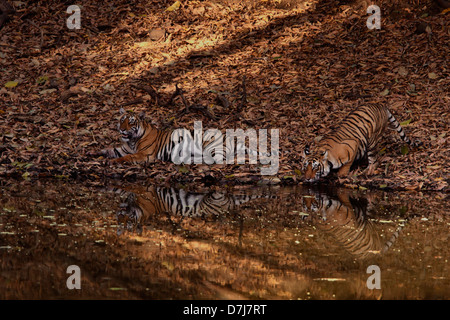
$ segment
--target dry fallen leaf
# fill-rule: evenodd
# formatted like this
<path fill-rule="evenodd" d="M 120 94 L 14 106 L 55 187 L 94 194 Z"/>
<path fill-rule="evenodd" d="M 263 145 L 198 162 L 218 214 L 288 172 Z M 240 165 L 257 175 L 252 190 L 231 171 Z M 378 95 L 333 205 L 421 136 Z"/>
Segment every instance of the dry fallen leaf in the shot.
<path fill-rule="evenodd" d="M 177 1 L 174 3 L 165 10 L 168 11 L 169 11 L 169 12 L 177 10 L 180 8 L 181 2 L 179 1 Z"/>
<path fill-rule="evenodd" d="M 398 73 L 402 76 L 406 76 L 408 75 L 408 71 L 405 67 L 401 66 L 400 66 L 398 70 Z"/>
<path fill-rule="evenodd" d="M 18 81 L 9 81 L 5 83 L 4 87 L 9 88 L 13 88 L 17 86 L 18 85 Z"/>

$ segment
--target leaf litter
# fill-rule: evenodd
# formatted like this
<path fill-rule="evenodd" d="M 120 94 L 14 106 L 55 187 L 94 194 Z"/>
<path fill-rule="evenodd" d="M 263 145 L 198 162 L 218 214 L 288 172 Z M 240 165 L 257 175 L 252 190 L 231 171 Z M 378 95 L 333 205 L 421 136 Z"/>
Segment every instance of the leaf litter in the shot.
<path fill-rule="evenodd" d="M 175 1 L 135 1 L 132 6 L 122 0 L 113 0 L 104 5 L 84 0 L 82 7 L 82 29 L 70 31 L 63 22 L 68 18 L 64 1 L 36 1 L 19 7 L 0 28 L 0 133 L 0 176 L 22 179 L 51 178 L 93 180 L 108 178 L 133 180 L 148 179 L 158 182 L 253 184 L 264 178 L 254 165 L 229 165 L 218 168 L 193 165 L 182 167 L 160 162 L 150 165 L 111 166 L 105 159 L 89 157 L 90 153 L 120 143 L 116 129 L 119 106 L 147 113 L 147 119 L 160 128 L 193 127 L 193 121 L 203 121 L 203 126 L 217 128 L 278 128 L 280 132 L 280 167 L 276 176 L 281 184 L 302 183 L 302 150 L 306 144 L 323 135 L 353 109 L 366 103 L 386 103 L 410 136 L 423 142 L 422 146 L 407 151 L 390 130 L 379 148 L 387 150 L 379 158 L 375 175 L 367 176 L 363 168 L 356 169 L 347 179 L 331 179 L 330 183 L 350 186 L 399 190 L 449 190 L 449 137 L 448 133 L 450 72 L 448 65 L 448 11 L 443 11 L 431 0 L 414 5 L 407 2 L 379 1 L 382 12 L 382 30 L 369 30 L 366 26 L 367 15 L 364 1 L 337 4 L 333 1 Z M 169 98 L 179 87 L 186 101 L 197 108 L 188 108 L 179 97 Z"/>

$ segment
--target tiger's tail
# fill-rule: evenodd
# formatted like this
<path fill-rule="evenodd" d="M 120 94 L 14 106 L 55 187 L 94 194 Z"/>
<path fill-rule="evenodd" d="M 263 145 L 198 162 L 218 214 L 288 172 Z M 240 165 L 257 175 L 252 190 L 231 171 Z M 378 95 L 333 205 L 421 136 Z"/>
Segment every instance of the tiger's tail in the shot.
<path fill-rule="evenodd" d="M 385 243 L 382 249 L 381 248 L 381 253 L 386 253 L 393 245 L 399 237 L 402 231 L 408 223 L 411 218 L 411 217 L 404 219 L 403 223 L 400 223 L 397 228 L 392 235 Z"/>
<path fill-rule="evenodd" d="M 420 142 L 416 141 L 411 141 L 406 134 L 400 124 L 388 109 L 386 109 L 387 111 L 388 119 L 391 124 L 398 133 L 402 140 L 411 146 L 416 146 L 420 145 Z"/>

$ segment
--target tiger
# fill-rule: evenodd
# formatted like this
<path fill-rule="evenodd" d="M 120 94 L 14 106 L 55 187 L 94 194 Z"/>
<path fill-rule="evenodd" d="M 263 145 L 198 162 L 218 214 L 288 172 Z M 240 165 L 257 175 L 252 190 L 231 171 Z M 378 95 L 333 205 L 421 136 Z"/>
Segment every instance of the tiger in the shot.
<path fill-rule="evenodd" d="M 311 218 L 319 229 L 333 236 L 337 243 L 353 256 L 362 259 L 380 252 L 381 242 L 379 237 L 367 212 L 368 202 L 363 198 L 357 198 L 349 194 L 348 190 L 339 190 L 337 196 L 328 194 L 317 193 L 317 194 L 305 196 L 303 199 L 303 207 L 305 211 L 315 213 Z"/>
<path fill-rule="evenodd" d="M 201 193 L 172 188 L 150 185 L 146 187 L 128 188 L 109 188 L 114 192 L 119 194 L 126 200 L 120 204 L 120 209 L 116 212 L 116 217 L 119 224 L 118 234 L 120 235 L 126 230 L 130 232 L 136 231 L 138 234 L 142 234 L 143 226 L 147 220 L 155 221 L 157 216 L 166 215 L 171 218 L 175 217 L 186 218 L 216 219 L 227 213 L 233 212 L 240 206 L 255 199 L 270 198 L 277 197 L 267 194 L 233 194 L 218 191 Z"/>
<path fill-rule="evenodd" d="M 201 139 L 192 139 L 190 131 L 182 129 L 168 130 L 161 130 L 156 128 L 145 120 L 145 113 L 141 112 L 137 117 L 135 113 L 120 108 L 120 119 L 118 124 L 118 128 L 123 144 L 119 147 L 113 147 L 104 149 L 93 155 L 102 156 L 111 159 L 111 163 L 139 163 L 144 162 L 151 163 L 156 160 L 167 161 L 178 161 L 175 163 L 191 163 L 191 159 L 205 159 L 206 164 L 221 163 L 228 161 L 227 154 L 233 152 L 226 148 L 224 150 L 222 139 L 216 139 L 216 130 L 207 130 Z M 252 150 L 239 142 L 236 146 L 236 154 L 242 153 L 247 155 L 272 156 L 278 156 L 278 152 L 263 153 Z"/>
<path fill-rule="evenodd" d="M 303 153 L 303 168 L 305 173 L 304 178 L 306 182 L 314 182 L 328 175 L 334 169 L 338 169 L 338 177 L 344 177 L 348 175 L 352 166 L 356 161 L 367 158 L 369 164 L 368 173 L 371 174 L 373 170 L 376 157 L 376 148 L 389 122 L 398 133 L 402 140 L 412 146 L 418 146 L 420 141 L 412 142 L 406 135 L 400 124 L 397 121 L 388 108 L 383 105 L 379 104 L 359 107 L 347 116 L 338 128 L 325 135 L 311 150 L 309 145 L 306 146 Z"/>
<path fill-rule="evenodd" d="M 314 192 L 304 196 L 301 202 L 302 206 L 305 211 L 314 214 L 305 216 L 314 222 L 314 225 L 319 229 L 333 236 L 337 243 L 353 256 L 362 259 L 378 254 L 386 254 L 392 247 L 398 238 L 407 223 L 413 216 L 406 217 L 397 227 L 388 239 L 382 239 L 376 227 L 376 215 L 372 214 L 373 208 L 372 199 L 359 196 L 349 189 L 344 189 L 340 188 L 335 192 Z"/>
<path fill-rule="evenodd" d="M 170 161 L 177 142 L 181 142 L 181 149 L 191 151 L 184 155 L 180 162 L 195 155 L 202 155 L 203 151 L 215 158 L 216 146 L 222 141 L 210 139 L 206 141 L 201 145 L 196 144 L 192 139 L 185 139 L 181 130 L 161 130 L 152 125 L 145 120 L 145 113 L 143 112 L 136 116 L 135 112 L 127 111 L 120 107 L 120 119 L 118 124 L 118 128 L 123 144 L 119 147 L 112 147 L 101 150 L 97 155 L 101 155 L 111 159 L 111 163 L 139 163 L 144 162 L 151 163 L 157 160 L 166 161 Z M 223 153 L 216 156 L 223 158 Z"/>

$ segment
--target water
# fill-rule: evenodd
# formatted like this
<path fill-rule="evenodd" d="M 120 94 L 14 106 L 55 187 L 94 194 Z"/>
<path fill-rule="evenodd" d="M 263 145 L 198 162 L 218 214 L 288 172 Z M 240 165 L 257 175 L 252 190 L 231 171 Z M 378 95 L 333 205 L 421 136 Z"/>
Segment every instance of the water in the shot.
<path fill-rule="evenodd" d="M 137 185 L 112 185 L 92 186 L 61 182 L 9 182 L 2 187 L 0 197 L 0 299 L 280 299 L 450 299 L 449 256 L 448 246 L 450 221 L 448 195 L 444 193 L 373 192 L 345 189 L 308 188 L 303 186 L 227 189 L 203 189 Z M 71 274 L 66 272 L 69 265 L 78 265 L 81 272 L 81 290 L 68 290 L 66 281 Z M 372 273 L 367 273 L 368 266 L 379 266 L 380 289 L 368 289 L 367 282 Z"/>

